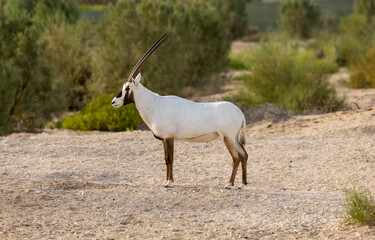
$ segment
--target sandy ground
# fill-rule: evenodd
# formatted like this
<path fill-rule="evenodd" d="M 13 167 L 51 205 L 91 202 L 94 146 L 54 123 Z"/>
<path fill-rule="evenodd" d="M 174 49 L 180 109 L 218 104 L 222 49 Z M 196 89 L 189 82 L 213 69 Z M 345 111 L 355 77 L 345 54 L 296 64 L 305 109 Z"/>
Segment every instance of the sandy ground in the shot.
<path fill-rule="evenodd" d="M 162 144 L 148 131 L 139 131 L 119 133 L 87 132 L 77 132 L 65 130 L 46 130 L 40 134 L 19 133 L 0 138 L 0 239 L 214 239 L 375 239 L 375 227 L 350 225 L 345 221 L 344 202 L 344 190 L 354 184 L 367 186 L 374 194 L 375 190 L 375 92 L 371 90 L 349 90 L 338 87 L 339 93 L 347 96 L 350 110 L 321 115 L 272 117 L 272 111 L 256 121 L 249 121 L 246 148 L 249 154 L 248 171 L 249 185 L 244 189 L 224 189 L 231 171 L 231 158 L 221 139 L 202 144 L 182 142 L 175 142 L 175 187 L 168 189 L 162 187 L 165 174 L 164 154 Z M 343 70 L 334 76 L 331 84 L 340 83 L 347 73 Z M 240 185 L 240 170 L 235 185 Z"/>
<path fill-rule="evenodd" d="M 221 140 L 202 144 L 177 142 L 175 149 L 175 187 L 167 190 L 161 186 L 165 172 L 162 145 L 149 131 L 141 131 L 118 133 L 78 133 L 71 131 L 48 131 L 41 134 L 17 134 L 0 138 L 0 239 L 69 239 L 73 238 L 114 239 L 214 239 L 241 239 L 328 238 L 332 239 L 375 238 L 375 228 L 349 225 L 345 223 L 343 207 L 344 197 L 343 190 L 353 183 L 363 184 L 375 191 L 374 171 L 375 167 L 375 109 L 362 110 L 338 112 L 324 115 L 298 116 L 276 123 L 264 121 L 248 126 L 246 148 L 250 156 L 248 167 L 249 185 L 244 189 L 225 190 L 223 187 L 227 181 L 231 170 L 230 157 Z M 235 183 L 239 185 L 240 176 Z"/>

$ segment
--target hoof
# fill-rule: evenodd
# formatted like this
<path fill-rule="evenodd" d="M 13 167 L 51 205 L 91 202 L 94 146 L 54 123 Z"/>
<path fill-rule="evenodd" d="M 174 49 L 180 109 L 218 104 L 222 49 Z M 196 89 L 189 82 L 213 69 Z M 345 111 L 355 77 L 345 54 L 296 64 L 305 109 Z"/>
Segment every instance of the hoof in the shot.
<path fill-rule="evenodd" d="M 162 185 L 166 188 L 172 188 L 173 186 L 172 181 L 168 180 L 169 181 L 167 181 Z"/>
<path fill-rule="evenodd" d="M 242 184 L 238 186 L 237 189 L 244 189 L 246 187 L 244 186 L 246 185 Z"/>
<path fill-rule="evenodd" d="M 232 185 L 233 184 L 229 183 L 225 186 L 225 189 L 231 189 Z"/>

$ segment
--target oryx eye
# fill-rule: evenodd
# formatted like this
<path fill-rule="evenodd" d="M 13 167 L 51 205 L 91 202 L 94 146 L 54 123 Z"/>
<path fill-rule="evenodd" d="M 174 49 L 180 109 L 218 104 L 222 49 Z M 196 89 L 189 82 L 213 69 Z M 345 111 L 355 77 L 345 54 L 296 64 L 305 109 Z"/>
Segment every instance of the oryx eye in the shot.
<path fill-rule="evenodd" d="M 121 91 L 117 94 L 116 98 L 120 98 L 122 95 L 122 91 Z"/>
<path fill-rule="evenodd" d="M 130 87 L 128 85 L 125 90 L 128 91 L 130 90 Z"/>

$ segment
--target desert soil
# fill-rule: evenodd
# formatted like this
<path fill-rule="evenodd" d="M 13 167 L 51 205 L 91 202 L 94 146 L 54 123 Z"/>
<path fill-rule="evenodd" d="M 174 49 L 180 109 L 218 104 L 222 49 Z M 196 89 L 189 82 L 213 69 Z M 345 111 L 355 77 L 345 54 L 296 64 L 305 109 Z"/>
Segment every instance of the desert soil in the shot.
<path fill-rule="evenodd" d="M 365 186 L 375 193 L 375 92 L 371 90 L 353 90 L 337 87 L 339 93 L 347 95 L 348 109 L 328 114 L 300 116 L 275 115 L 272 111 L 264 114 L 256 121 L 248 121 L 246 149 L 249 153 L 248 172 L 248 185 L 243 189 L 223 189 L 231 173 L 230 156 L 221 139 L 208 143 L 175 142 L 174 188 L 161 187 L 165 177 L 165 167 L 162 143 L 153 137 L 151 132 L 146 130 L 120 133 L 92 132 L 77 132 L 66 130 L 46 130 L 39 134 L 19 133 L 0 138 L 0 239 L 215 239 L 375 239 L 375 227 L 354 225 L 346 223 L 344 205 L 344 190 L 355 184 Z M 333 76 L 332 84 L 338 84 L 348 73 L 343 70 Z M 239 170 L 236 181 L 236 187 L 240 184 L 241 174 Z"/>

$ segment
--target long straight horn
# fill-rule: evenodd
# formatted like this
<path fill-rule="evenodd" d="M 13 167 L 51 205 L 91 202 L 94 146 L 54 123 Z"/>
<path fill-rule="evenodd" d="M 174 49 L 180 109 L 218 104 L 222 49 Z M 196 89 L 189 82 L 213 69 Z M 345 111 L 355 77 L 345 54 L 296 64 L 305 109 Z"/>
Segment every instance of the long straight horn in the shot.
<path fill-rule="evenodd" d="M 131 81 L 135 76 L 135 74 L 139 69 L 143 63 L 153 52 L 159 46 L 163 43 L 168 36 L 166 35 L 168 34 L 164 34 L 158 41 L 154 43 L 154 44 L 143 56 L 138 62 L 132 70 L 127 80 L 127 81 Z"/>

